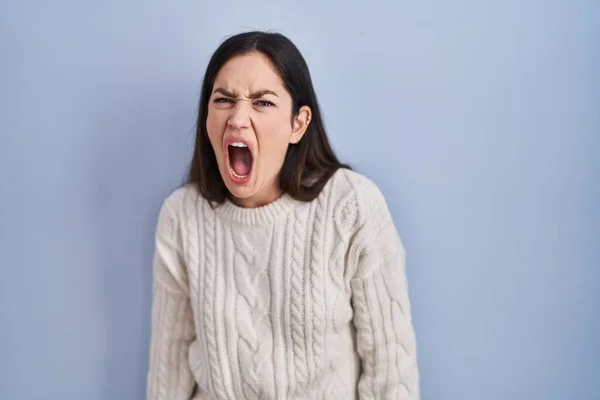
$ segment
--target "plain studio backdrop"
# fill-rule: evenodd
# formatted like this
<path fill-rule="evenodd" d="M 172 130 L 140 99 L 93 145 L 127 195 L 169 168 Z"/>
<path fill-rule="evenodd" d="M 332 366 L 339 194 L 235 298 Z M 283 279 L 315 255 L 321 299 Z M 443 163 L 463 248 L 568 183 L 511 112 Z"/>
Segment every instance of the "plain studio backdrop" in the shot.
<path fill-rule="evenodd" d="M 341 158 L 381 186 L 408 252 L 408 274 L 417 335 L 423 400 L 598 400 L 600 393 L 600 3 L 596 1 L 375 1 L 231 2 L 173 1 L 41 1 L 3 0 L 0 9 L 0 399 L 122 400 L 144 399 L 149 340 L 153 235 L 158 209 L 165 196 L 182 181 L 190 157 L 201 77 L 211 53 L 226 36 L 248 29 L 269 29 L 287 34 L 295 41 L 309 62 L 332 142 Z"/>

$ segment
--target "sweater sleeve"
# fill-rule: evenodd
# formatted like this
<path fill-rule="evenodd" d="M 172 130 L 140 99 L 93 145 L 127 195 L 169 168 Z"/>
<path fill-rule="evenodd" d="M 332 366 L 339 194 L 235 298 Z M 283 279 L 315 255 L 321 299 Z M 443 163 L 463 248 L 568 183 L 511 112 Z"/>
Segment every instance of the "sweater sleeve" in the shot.
<path fill-rule="evenodd" d="M 189 296 L 186 270 L 181 252 L 181 235 L 171 198 L 166 201 L 160 212 L 156 232 L 156 241 L 153 262 L 153 274 L 151 320 L 150 358 L 147 376 L 147 400 L 190 400 L 194 387 L 194 381 L 188 362 L 188 347 L 195 337 L 193 318 Z"/>
<path fill-rule="evenodd" d="M 415 334 L 412 323 L 407 281 L 405 273 L 405 251 L 383 197 L 380 195 L 374 205 L 370 207 L 371 213 L 364 223 L 358 236 L 362 238 L 357 248 L 358 254 L 358 262 L 351 284 L 354 313 L 353 321 L 357 332 L 357 351 L 361 361 L 361 373 L 358 386 L 360 400 L 375 399 L 418 400 L 420 396 Z"/>

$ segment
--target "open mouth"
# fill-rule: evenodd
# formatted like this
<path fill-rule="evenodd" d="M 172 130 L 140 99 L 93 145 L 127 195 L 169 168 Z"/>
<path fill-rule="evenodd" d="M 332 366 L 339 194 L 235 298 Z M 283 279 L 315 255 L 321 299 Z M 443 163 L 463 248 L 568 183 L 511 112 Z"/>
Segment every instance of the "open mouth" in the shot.
<path fill-rule="evenodd" d="M 253 160 L 252 154 L 246 143 L 239 141 L 232 141 L 227 146 L 229 165 L 230 172 L 235 179 L 243 180 L 249 176 L 252 168 Z"/>

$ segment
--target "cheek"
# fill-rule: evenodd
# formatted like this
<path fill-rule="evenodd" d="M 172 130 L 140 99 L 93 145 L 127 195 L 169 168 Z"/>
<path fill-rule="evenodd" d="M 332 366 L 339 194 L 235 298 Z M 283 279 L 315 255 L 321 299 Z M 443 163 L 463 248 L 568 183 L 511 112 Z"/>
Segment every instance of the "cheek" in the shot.
<path fill-rule="evenodd" d="M 215 153 L 218 158 L 222 156 L 222 145 L 221 147 L 223 131 L 221 127 L 222 124 L 218 117 L 212 113 L 209 112 L 206 122 L 206 126 L 208 137 Z"/>
<path fill-rule="evenodd" d="M 263 125 L 263 129 L 258 131 L 260 148 L 261 153 L 260 155 L 261 161 L 263 161 L 271 167 L 280 167 L 287 151 L 292 130 L 289 125 L 289 121 L 284 119 L 276 119 L 278 120 L 271 121 L 267 124 Z"/>

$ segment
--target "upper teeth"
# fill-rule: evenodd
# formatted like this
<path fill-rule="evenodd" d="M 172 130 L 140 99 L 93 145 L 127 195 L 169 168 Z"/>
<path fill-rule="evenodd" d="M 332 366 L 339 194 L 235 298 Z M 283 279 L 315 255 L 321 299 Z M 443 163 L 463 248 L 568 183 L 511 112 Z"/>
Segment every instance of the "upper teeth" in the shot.
<path fill-rule="evenodd" d="M 233 142 L 229 144 L 231 145 L 229 146 L 240 147 L 247 147 L 247 145 L 242 142 Z"/>

